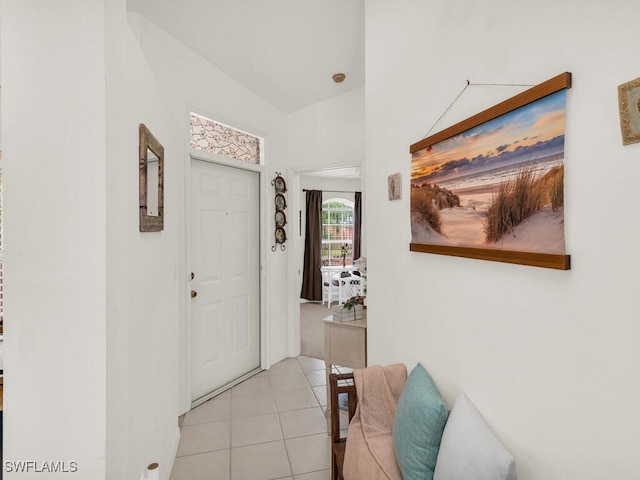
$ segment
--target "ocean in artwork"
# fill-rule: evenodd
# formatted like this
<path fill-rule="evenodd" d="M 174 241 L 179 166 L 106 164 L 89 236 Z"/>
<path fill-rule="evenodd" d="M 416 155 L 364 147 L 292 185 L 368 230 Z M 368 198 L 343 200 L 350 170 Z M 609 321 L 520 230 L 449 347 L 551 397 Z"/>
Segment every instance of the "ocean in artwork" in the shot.
<path fill-rule="evenodd" d="M 566 91 L 562 90 L 416 152 L 412 155 L 411 184 L 411 213 L 412 243 L 498 249 L 527 252 L 564 254 L 564 142 Z"/>

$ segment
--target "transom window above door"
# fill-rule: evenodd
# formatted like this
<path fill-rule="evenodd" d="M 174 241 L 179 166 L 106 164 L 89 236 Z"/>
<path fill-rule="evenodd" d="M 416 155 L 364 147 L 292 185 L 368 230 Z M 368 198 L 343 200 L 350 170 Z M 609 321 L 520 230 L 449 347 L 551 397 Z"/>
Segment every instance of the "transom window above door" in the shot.
<path fill-rule="evenodd" d="M 197 114 L 191 112 L 190 117 L 190 148 L 199 150 L 236 159 L 247 163 L 259 165 L 262 163 L 263 139 Z"/>
<path fill-rule="evenodd" d="M 341 266 L 344 264 L 349 265 L 353 263 L 353 247 L 354 203 L 348 200 L 339 198 L 333 198 L 322 203 L 322 237 L 321 260 L 322 266 Z"/>

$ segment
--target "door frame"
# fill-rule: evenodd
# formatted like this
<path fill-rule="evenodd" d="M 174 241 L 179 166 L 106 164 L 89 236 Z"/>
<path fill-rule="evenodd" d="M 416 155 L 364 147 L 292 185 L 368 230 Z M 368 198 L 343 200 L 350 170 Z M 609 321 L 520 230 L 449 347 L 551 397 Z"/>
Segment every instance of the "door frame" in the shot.
<path fill-rule="evenodd" d="M 182 348 L 181 363 L 182 381 L 180 391 L 180 411 L 184 413 L 213 397 L 225 389 L 238 383 L 268 367 L 268 328 L 266 280 L 267 241 L 265 231 L 267 179 L 264 166 L 247 163 L 228 157 L 198 150 L 191 149 L 187 156 L 187 165 L 185 177 L 185 236 L 184 240 L 185 262 L 185 281 L 182 293 L 184 300 L 184 320 L 181 330 L 181 344 Z M 260 367 L 237 379 L 223 388 L 212 392 L 196 401 L 191 401 L 192 387 L 192 370 L 191 366 L 192 344 L 192 326 L 191 322 L 192 306 L 190 295 L 190 281 L 192 254 L 191 250 L 192 230 L 191 212 L 192 202 L 191 182 L 192 174 L 192 163 L 195 160 L 258 173 L 259 177 L 259 266 L 260 273 L 259 284 L 259 326 Z"/>
<path fill-rule="evenodd" d="M 290 194 L 287 199 L 294 217 L 291 221 L 295 222 L 294 231 L 289 233 L 288 241 L 290 250 L 288 266 L 288 297 L 295 300 L 288 303 L 288 316 L 290 320 L 288 325 L 289 351 L 296 355 L 300 355 L 300 299 L 305 242 L 304 219 L 306 208 L 305 196 L 302 191 L 300 177 L 306 174 L 323 171 L 337 170 L 347 168 L 359 168 L 362 173 L 361 180 L 361 186 L 363 193 L 365 189 L 365 179 L 364 162 L 357 162 L 312 166 L 307 166 L 303 168 L 292 168 L 287 171 Z"/>

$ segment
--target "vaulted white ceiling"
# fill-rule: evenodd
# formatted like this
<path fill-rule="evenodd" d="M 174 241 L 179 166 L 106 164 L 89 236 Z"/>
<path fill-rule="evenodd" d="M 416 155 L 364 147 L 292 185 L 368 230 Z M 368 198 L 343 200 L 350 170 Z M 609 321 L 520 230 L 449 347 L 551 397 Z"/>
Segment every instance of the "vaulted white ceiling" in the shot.
<path fill-rule="evenodd" d="M 128 0 L 129 9 L 139 13 L 168 32 L 239 82 L 284 112 L 290 113 L 364 84 L 364 0 Z M 338 72 L 346 73 L 346 80 L 340 84 L 333 83 L 332 75 Z"/>

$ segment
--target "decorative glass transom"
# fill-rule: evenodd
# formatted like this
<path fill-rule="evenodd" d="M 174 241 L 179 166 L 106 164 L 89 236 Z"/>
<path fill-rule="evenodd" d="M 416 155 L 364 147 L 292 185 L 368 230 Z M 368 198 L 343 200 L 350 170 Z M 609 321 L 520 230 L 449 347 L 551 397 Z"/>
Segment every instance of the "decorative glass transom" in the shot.
<path fill-rule="evenodd" d="M 261 147 L 262 139 L 219 123 L 205 117 L 192 113 L 190 114 L 190 148 L 225 156 L 233 158 L 244 162 L 258 165 L 261 164 Z"/>

